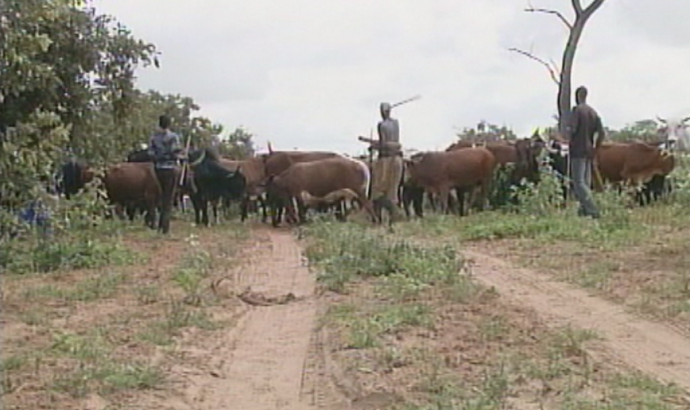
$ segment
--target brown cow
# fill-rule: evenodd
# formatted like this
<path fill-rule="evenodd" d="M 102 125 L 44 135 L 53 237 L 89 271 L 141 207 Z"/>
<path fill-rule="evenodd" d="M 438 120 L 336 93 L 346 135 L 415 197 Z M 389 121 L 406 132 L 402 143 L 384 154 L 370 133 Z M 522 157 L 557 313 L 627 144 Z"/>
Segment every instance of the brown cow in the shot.
<path fill-rule="evenodd" d="M 445 213 L 448 208 L 448 199 L 451 188 L 473 188 L 472 198 L 476 195 L 475 188 L 479 188 L 481 202 L 483 206 L 489 193 L 489 188 L 497 162 L 495 157 L 488 149 L 481 147 L 442 152 L 429 152 L 415 155 L 412 159 L 406 161 L 406 166 L 410 173 L 410 179 L 430 193 L 439 194 L 442 209 Z"/>
<path fill-rule="evenodd" d="M 308 162 L 336 157 L 340 157 L 340 155 L 332 152 L 314 151 L 271 151 L 270 153 L 263 156 L 265 173 L 266 177 L 276 176 L 288 169 L 291 165 L 299 163 Z"/>
<path fill-rule="evenodd" d="M 662 151 L 659 147 L 649 144 L 637 142 L 630 143 L 605 143 L 596 149 L 595 160 L 598 173 L 602 180 L 600 181 L 596 174 L 594 180 L 597 191 L 602 189 L 601 182 L 626 183 L 636 187 L 650 181 L 655 175 L 666 176 L 675 168 L 675 160 L 672 154 Z"/>
<path fill-rule="evenodd" d="M 108 168 L 103 178 L 103 182 L 109 199 L 115 205 L 118 216 L 122 217 L 122 211 L 124 207 L 134 207 L 141 203 L 145 203 L 146 213 L 145 224 L 151 228 L 155 228 L 155 212 L 158 205 L 162 192 L 154 171 L 153 164 L 149 162 L 127 162 L 113 165 Z"/>
<path fill-rule="evenodd" d="M 293 204 L 293 198 L 298 204 L 299 222 L 305 222 L 305 209 L 303 199 L 303 191 L 314 197 L 323 198 L 336 191 L 348 189 L 356 193 L 358 200 L 370 215 L 374 216 L 372 206 L 366 194 L 371 179 L 368 167 L 361 161 L 336 154 L 334 157 L 307 162 L 301 162 L 294 164 L 277 176 L 269 176 L 269 181 L 267 185 L 267 197 L 272 206 L 286 206 L 288 216 L 294 220 L 295 212 Z M 273 213 L 273 225 L 276 226 L 279 222 Z"/>
<path fill-rule="evenodd" d="M 544 146 L 544 142 L 540 138 L 536 139 L 522 139 L 514 141 L 496 141 L 475 143 L 468 141 L 458 141 L 450 146 L 445 150 L 448 152 L 460 149 L 475 147 L 484 147 L 493 153 L 498 166 L 504 166 L 508 164 L 515 164 L 516 167 L 511 176 L 511 182 L 518 183 L 523 177 L 532 182 L 538 182 L 539 176 L 538 157 Z"/>

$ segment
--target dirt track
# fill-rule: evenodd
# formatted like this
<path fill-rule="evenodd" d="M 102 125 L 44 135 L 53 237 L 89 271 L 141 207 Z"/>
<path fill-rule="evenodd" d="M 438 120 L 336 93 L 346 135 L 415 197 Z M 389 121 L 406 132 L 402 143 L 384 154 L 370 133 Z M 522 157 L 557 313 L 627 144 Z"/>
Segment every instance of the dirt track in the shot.
<path fill-rule="evenodd" d="M 236 286 L 241 289 L 251 286 L 251 293 L 269 299 L 291 293 L 295 296 L 295 300 L 268 306 L 250 306 L 238 323 L 229 333 L 224 334 L 212 356 L 217 359 L 213 373 L 197 376 L 190 380 L 194 386 L 187 401 L 193 408 L 213 410 L 230 409 L 256 410 L 267 409 L 309 409 L 309 398 L 302 393 L 305 369 L 316 315 L 316 306 L 312 298 L 315 287 L 314 277 L 302 263 L 300 250 L 291 232 L 259 230 L 259 235 L 268 237 L 251 252 L 250 261 L 242 268 Z"/>
<path fill-rule="evenodd" d="M 667 382 L 675 383 L 686 391 L 690 391 L 690 340 L 666 326 L 636 317 L 624 311 L 624 307 L 587 294 L 587 292 L 548 278 L 530 270 L 517 268 L 502 260 L 488 255 L 477 249 L 463 251 L 466 257 L 473 261 L 473 272 L 477 280 L 496 288 L 499 293 L 515 304 L 531 308 L 538 312 L 548 325 L 557 326 L 573 325 L 578 328 L 595 330 L 602 339 L 603 349 L 591 353 L 600 360 L 629 366 Z"/>

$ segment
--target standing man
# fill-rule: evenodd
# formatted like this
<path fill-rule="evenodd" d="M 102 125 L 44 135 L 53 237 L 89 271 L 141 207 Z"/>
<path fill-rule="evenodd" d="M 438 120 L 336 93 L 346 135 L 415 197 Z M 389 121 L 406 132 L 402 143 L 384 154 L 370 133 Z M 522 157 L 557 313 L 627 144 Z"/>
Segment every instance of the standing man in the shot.
<path fill-rule="evenodd" d="M 159 128 L 151 137 L 148 149 L 148 153 L 153 159 L 155 172 L 162 191 L 158 231 L 164 234 L 169 232 L 170 219 L 176 187 L 180 174 L 179 161 L 182 156 L 182 151 L 179 135 L 170 130 L 170 119 L 165 115 L 159 116 Z"/>
<path fill-rule="evenodd" d="M 576 89 L 575 96 L 577 104 L 572 113 L 569 134 L 569 152 L 571 160 L 571 167 L 574 186 L 574 193 L 580 204 L 578 215 L 591 217 L 596 219 L 600 217 L 600 213 L 593 201 L 590 189 L 591 184 L 593 159 L 595 155 L 595 149 L 603 142 L 605 135 L 601 119 L 596 111 L 586 102 L 588 92 L 585 86 L 581 86 Z M 594 143 L 594 134 L 597 134 L 596 145 Z"/>
<path fill-rule="evenodd" d="M 399 124 L 397 119 L 391 118 L 391 105 L 387 103 L 380 103 L 380 110 L 382 119 L 378 124 L 377 129 L 379 137 L 378 141 L 360 137 L 360 140 L 371 143 L 370 149 L 379 151 L 378 159 L 372 164 L 372 200 L 378 215 L 382 207 L 387 210 L 392 221 L 398 218 L 399 212 L 397 205 L 398 188 L 402 177 L 403 168 L 402 149 L 399 139 Z"/>

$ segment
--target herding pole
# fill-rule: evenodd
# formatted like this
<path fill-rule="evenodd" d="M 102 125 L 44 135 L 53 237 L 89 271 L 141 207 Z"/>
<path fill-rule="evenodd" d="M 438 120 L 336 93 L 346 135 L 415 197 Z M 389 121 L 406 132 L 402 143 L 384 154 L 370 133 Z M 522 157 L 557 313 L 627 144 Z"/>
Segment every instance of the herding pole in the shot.
<path fill-rule="evenodd" d="M 184 161 L 183 163 L 180 181 L 179 186 L 183 186 L 184 185 L 186 169 L 187 169 L 189 161 L 189 148 L 191 140 L 191 134 L 189 134 L 186 142 L 185 149 L 185 154 L 187 157 L 187 161 Z"/>

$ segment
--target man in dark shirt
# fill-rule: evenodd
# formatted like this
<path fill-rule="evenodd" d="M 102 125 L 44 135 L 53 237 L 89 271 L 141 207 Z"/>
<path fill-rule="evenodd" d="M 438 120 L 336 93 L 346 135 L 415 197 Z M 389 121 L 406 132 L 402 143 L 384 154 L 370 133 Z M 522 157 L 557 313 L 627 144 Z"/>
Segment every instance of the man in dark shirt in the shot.
<path fill-rule="evenodd" d="M 578 215 L 599 218 L 600 213 L 593 201 L 590 189 L 592 166 L 595 151 L 594 134 L 597 134 L 596 148 L 603 142 L 605 135 L 601 119 L 596 111 L 586 103 L 587 95 L 587 89 L 582 85 L 576 91 L 575 95 L 577 104 L 571 115 L 569 146 L 569 153 L 571 160 L 571 168 L 575 195 L 580 204 Z"/>
<path fill-rule="evenodd" d="M 156 175 L 162 190 L 161 206 L 158 227 L 159 231 L 166 235 L 169 231 L 170 219 L 176 186 L 180 175 L 179 160 L 182 153 L 180 138 L 176 133 L 170 131 L 170 119 L 164 115 L 159 117 L 159 128 L 152 136 L 148 148 L 148 152 L 154 161 L 154 167 Z"/>

